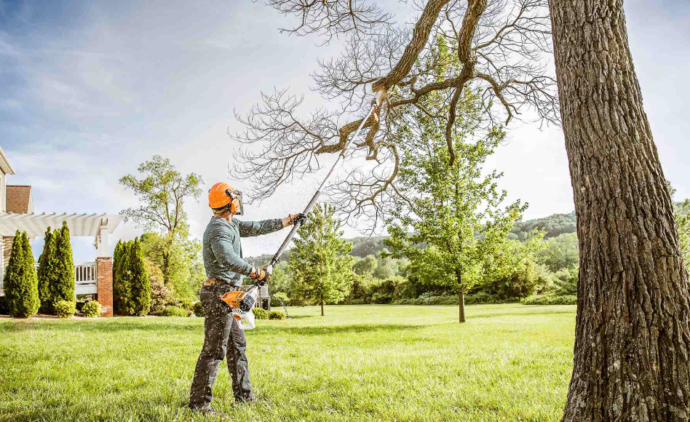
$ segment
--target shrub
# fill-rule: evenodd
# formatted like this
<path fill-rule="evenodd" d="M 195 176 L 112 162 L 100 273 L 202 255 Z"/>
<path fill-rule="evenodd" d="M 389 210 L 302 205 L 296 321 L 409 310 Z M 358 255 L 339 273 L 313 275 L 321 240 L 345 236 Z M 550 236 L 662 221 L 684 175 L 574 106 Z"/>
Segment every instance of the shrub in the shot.
<path fill-rule="evenodd" d="M 200 317 L 204 317 L 205 315 L 205 310 L 201 302 L 197 301 L 198 302 L 195 302 L 192 309 L 195 316 Z"/>
<path fill-rule="evenodd" d="M 54 234 L 49 226 L 45 233 L 43 250 L 38 260 L 37 278 L 38 280 L 38 288 L 41 312 L 50 314 L 54 314 L 53 304 L 55 300 L 52 295 L 52 287 L 55 282 L 56 270 L 55 237 L 57 230 Z"/>
<path fill-rule="evenodd" d="M 66 301 L 74 301 L 75 295 L 75 274 L 72 249 L 69 229 L 64 222 L 62 228 L 54 232 L 54 252 L 55 256 L 53 260 L 55 274 L 50 286 L 51 298 L 53 302 Z"/>
<path fill-rule="evenodd" d="M 61 300 L 54 303 L 54 307 L 56 315 L 60 318 L 69 318 L 73 316 L 76 312 L 76 302 L 72 301 Z"/>
<path fill-rule="evenodd" d="M 130 250 L 129 267 L 131 272 L 130 287 L 130 294 L 128 310 L 130 315 L 142 316 L 149 313 L 151 301 L 151 294 L 150 281 L 146 272 L 141 246 L 138 238 L 135 238 L 134 242 Z"/>
<path fill-rule="evenodd" d="M 100 316 L 101 312 L 101 304 L 97 301 L 87 301 L 82 307 L 81 311 L 85 317 L 90 318 L 95 318 Z"/>
<path fill-rule="evenodd" d="M 151 304 L 150 309 L 151 313 L 161 312 L 171 301 L 173 296 L 172 292 L 165 286 L 163 282 L 155 281 L 152 280 L 150 284 L 151 290 Z"/>
<path fill-rule="evenodd" d="M 157 313 L 158 316 L 173 317 L 186 317 L 189 315 L 188 311 L 182 308 L 175 306 L 167 306 L 161 311 Z"/>
<path fill-rule="evenodd" d="M 186 299 L 180 299 L 176 301 L 175 305 L 184 309 L 191 311 L 193 310 L 194 304 L 192 300 Z"/>
<path fill-rule="evenodd" d="M 287 294 L 283 292 L 280 292 L 272 294 L 271 298 L 281 305 L 282 306 L 284 306 L 290 302 L 290 301 Z"/>
<path fill-rule="evenodd" d="M 559 296 L 577 296 L 577 287 L 579 268 L 575 267 L 575 268 L 562 269 L 556 272 L 553 277 L 554 285 L 554 295 Z"/>
<path fill-rule="evenodd" d="M 493 304 L 514 303 L 518 302 L 518 298 L 512 299 L 506 299 L 495 296 L 490 294 L 486 292 L 481 291 L 474 294 L 468 295 L 465 296 L 465 303 L 469 305 L 476 304 Z"/>
<path fill-rule="evenodd" d="M 0 297 L 0 315 L 9 315 L 9 308 L 8 303 L 6 297 Z"/>
<path fill-rule="evenodd" d="M 540 295 L 538 296 L 531 296 L 524 299 L 520 302 L 524 305 L 577 305 L 577 297 L 572 295 L 566 296 L 544 295 Z"/>
<path fill-rule="evenodd" d="M 28 318 L 36 314 L 39 308 L 40 304 L 38 292 L 38 283 L 34 266 L 34 260 L 30 244 L 26 233 L 21 233 L 17 230 L 13 243 L 8 265 L 5 270 L 4 283 L 4 288 L 7 302 L 10 314 L 17 318 Z"/>
<path fill-rule="evenodd" d="M 282 320 L 286 319 L 286 315 L 282 312 L 278 311 L 272 311 L 268 313 L 268 318 L 271 320 Z"/>
<path fill-rule="evenodd" d="M 262 308 L 255 308 L 254 307 L 253 312 L 255 316 L 255 319 L 266 320 L 264 319 L 269 319 L 269 312 Z"/>
<path fill-rule="evenodd" d="M 131 273 L 129 269 L 129 259 L 132 242 L 123 242 L 119 241 L 116 246 L 114 254 L 113 273 L 113 295 L 114 313 L 121 315 L 129 315 L 129 299 L 131 295 L 130 288 Z"/>

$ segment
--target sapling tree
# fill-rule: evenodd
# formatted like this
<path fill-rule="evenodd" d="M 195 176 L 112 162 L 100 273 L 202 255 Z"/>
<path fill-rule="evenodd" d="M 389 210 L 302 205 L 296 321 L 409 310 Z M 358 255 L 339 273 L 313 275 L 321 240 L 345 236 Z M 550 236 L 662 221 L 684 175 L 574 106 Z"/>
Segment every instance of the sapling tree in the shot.
<path fill-rule="evenodd" d="M 334 217 L 335 207 L 327 205 L 317 205 L 308 216 L 308 220 L 300 227 L 294 240 L 295 246 L 290 256 L 289 269 L 293 277 L 292 295 L 314 301 L 320 305 L 322 317 L 324 313 L 324 304 L 329 303 L 338 303 L 344 299 L 352 282 L 352 257 L 348 255 L 352 248 L 352 243 L 342 238 L 341 221 Z"/>
<path fill-rule="evenodd" d="M 464 294 L 481 280 L 482 265 L 486 256 L 505 240 L 515 221 L 519 219 L 526 206 L 517 201 L 501 209 L 507 193 L 498 189 L 497 181 L 503 175 L 495 171 L 483 175 L 483 165 L 506 134 L 499 127 L 493 127 L 478 140 L 474 135 L 483 125 L 480 103 L 474 94 L 466 92 L 458 105 L 459 120 L 452 128 L 453 149 L 459 153 L 452 160 L 446 144 L 445 127 L 427 115 L 442 112 L 444 105 L 435 95 L 423 100 L 425 111 L 412 112 L 413 119 L 399 129 L 401 156 L 397 186 L 397 195 L 393 196 L 389 211 L 389 238 L 385 242 L 396 256 L 408 258 L 410 262 L 409 271 L 443 286 L 452 287 L 459 295 L 459 322 L 465 322 Z M 438 57 L 446 54 L 443 43 L 440 39 Z M 426 244 L 426 248 L 419 248 L 418 244 Z"/>

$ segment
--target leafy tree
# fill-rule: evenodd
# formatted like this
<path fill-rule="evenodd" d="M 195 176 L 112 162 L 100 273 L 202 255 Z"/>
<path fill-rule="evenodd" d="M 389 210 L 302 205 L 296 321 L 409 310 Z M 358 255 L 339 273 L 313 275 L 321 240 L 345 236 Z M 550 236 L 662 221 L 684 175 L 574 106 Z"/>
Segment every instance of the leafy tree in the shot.
<path fill-rule="evenodd" d="M 140 243 L 138 238 L 136 238 L 130 248 L 129 267 L 131 272 L 130 287 L 130 294 L 128 310 L 130 315 L 143 316 L 149 313 L 151 302 L 151 288 L 149 278 L 145 268 L 145 264 Z"/>
<path fill-rule="evenodd" d="M 458 153 L 455 162 L 451 161 L 445 137 L 446 126 L 427 116 L 444 112 L 444 104 L 438 96 L 431 96 L 423 102 L 424 111 L 416 111 L 413 118 L 400 132 L 402 155 L 398 177 L 399 197 L 393 197 L 394 206 L 391 210 L 388 230 L 391 236 L 385 242 L 398 257 L 407 257 L 410 261 L 409 271 L 433 280 L 437 284 L 453 288 L 459 295 L 459 322 L 465 322 L 464 294 L 480 280 L 481 268 L 485 255 L 493 250 L 505 240 L 509 231 L 526 207 L 518 201 L 501 210 L 500 207 L 506 196 L 506 192 L 497 190 L 497 181 L 503 175 L 494 171 L 482 176 L 482 166 L 506 134 L 499 128 L 491 127 L 481 138 L 471 143 L 484 124 L 478 99 L 468 91 L 458 106 L 459 122 L 452 128 L 453 149 Z M 439 39 L 437 45 L 437 56 L 440 61 L 452 62 L 448 49 L 443 40 Z M 418 244 L 427 244 L 426 249 L 418 248 Z"/>
<path fill-rule="evenodd" d="M 690 263 L 690 199 L 687 199 L 676 206 L 675 218 L 679 236 L 679 240 L 681 247 L 681 252 L 687 267 Z"/>
<path fill-rule="evenodd" d="M 334 218 L 335 208 L 328 205 L 317 205 L 309 215 L 307 222 L 300 227 L 294 240 L 295 244 L 289 263 L 289 269 L 293 276 L 294 296 L 313 300 L 321 306 L 321 316 L 324 316 L 324 303 L 337 303 L 343 300 L 352 282 L 352 257 L 348 255 L 352 248 L 352 244 L 342 238 L 341 221 Z"/>
<path fill-rule="evenodd" d="M 292 298 L 292 278 L 289 273 L 288 262 L 283 261 L 280 262 L 274 267 L 270 283 L 270 288 L 271 296 L 274 297 L 277 295 L 283 295 L 288 298 Z"/>
<path fill-rule="evenodd" d="M 113 276 L 113 303 L 115 313 L 121 315 L 130 315 L 129 311 L 130 307 L 129 302 L 131 295 L 131 273 L 129 265 L 132 241 L 127 242 L 118 242 L 114 253 Z"/>
<path fill-rule="evenodd" d="M 543 289 L 550 281 L 536 262 L 536 256 L 544 246 L 543 237 L 545 232 L 533 231 L 530 237 L 524 242 L 513 240 L 508 240 L 500 244 L 492 251 L 485 255 L 483 266 L 483 284 L 480 290 L 500 300 L 514 300 L 527 297 L 537 289 Z"/>
<path fill-rule="evenodd" d="M 388 279 L 397 275 L 398 266 L 397 265 L 397 260 L 389 256 L 385 254 L 380 254 L 376 257 L 377 261 L 377 265 L 372 274 L 375 278 L 383 280 Z"/>
<path fill-rule="evenodd" d="M 4 286 L 6 298 L 9 309 L 11 315 L 17 318 L 28 318 L 36 314 L 39 308 L 40 304 L 38 293 L 38 284 L 31 247 L 26 233 L 20 233 L 18 230 L 15 235 L 8 264 L 5 270 L 4 282 Z"/>
<path fill-rule="evenodd" d="M 132 175 L 128 175 L 120 179 L 121 184 L 132 190 L 139 199 L 141 204 L 138 208 L 130 208 L 120 212 L 127 219 L 131 219 L 146 230 L 156 232 L 165 240 L 162 251 L 162 270 L 166 284 L 170 283 L 172 270 L 171 263 L 174 247 L 187 239 L 188 233 L 187 215 L 184 209 L 184 201 L 189 198 L 197 199 L 201 193 L 200 185 L 204 182 L 195 172 L 183 177 L 168 160 L 156 154 L 151 161 L 147 161 L 139 166 L 138 171 L 143 174 L 143 179 L 138 179 Z"/>
<path fill-rule="evenodd" d="M 556 272 L 553 277 L 554 285 L 554 290 L 553 294 L 557 296 L 577 296 L 577 286 L 579 269 L 576 267 L 571 268 L 564 268 Z"/>
<path fill-rule="evenodd" d="M 376 269 L 378 265 L 378 261 L 375 255 L 367 255 L 362 259 L 357 261 L 353 266 L 353 270 L 356 274 L 361 275 L 367 275 L 365 274 L 371 275 Z"/>
<path fill-rule="evenodd" d="M 571 233 L 569 234 L 563 234 L 559 236 L 546 239 L 544 247 L 539 254 L 539 258 L 551 271 L 555 272 L 565 268 L 572 268 L 577 266 L 579 261 L 578 244 L 577 233 Z"/>
<path fill-rule="evenodd" d="M 57 235 L 57 230 L 54 234 L 49 226 L 45 232 L 44 245 L 43 250 L 38 260 L 38 268 L 37 273 L 39 297 L 41 304 L 40 308 L 43 313 L 54 314 L 54 306 L 55 301 L 52 295 L 52 286 L 57 282 L 56 277 L 57 273 L 56 266 L 55 236 Z"/>
<path fill-rule="evenodd" d="M 75 302 L 75 274 L 73 256 L 69 229 L 64 222 L 62 228 L 55 231 L 54 236 L 55 245 L 54 274 L 54 279 L 51 284 L 51 294 L 53 302 L 57 302 L 61 300 Z"/>
<path fill-rule="evenodd" d="M 167 262 L 169 271 L 166 286 L 173 292 L 176 298 L 181 299 L 194 300 L 206 277 L 201 254 L 201 243 L 197 240 L 183 240 L 170 246 L 165 238 L 156 233 L 148 232 L 142 235 L 140 241 L 144 257 L 162 271 Z"/>

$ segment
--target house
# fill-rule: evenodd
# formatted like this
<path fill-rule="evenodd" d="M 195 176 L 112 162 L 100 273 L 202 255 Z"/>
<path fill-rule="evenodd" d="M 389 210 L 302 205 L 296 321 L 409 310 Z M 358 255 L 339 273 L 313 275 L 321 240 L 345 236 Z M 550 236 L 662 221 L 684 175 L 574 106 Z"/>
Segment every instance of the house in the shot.
<path fill-rule="evenodd" d="M 32 186 L 7 184 L 7 179 L 16 173 L 4 151 L 0 148 L 0 297 L 4 296 L 3 288 L 4 270 L 8 263 L 13 242 L 16 231 L 26 232 L 30 239 L 43 236 L 48 228 L 60 228 L 65 222 L 70 230 L 70 237 L 94 237 L 94 245 L 98 250 L 98 257 L 95 262 L 75 263 L 75 295 L 95 295 L 101 304 L 103 316 L 112 316 L 112 257 L 108 257 L 108 237 L 118 226 L 122 220 L 120 215 L 100 214 L 34 213 Z"/>

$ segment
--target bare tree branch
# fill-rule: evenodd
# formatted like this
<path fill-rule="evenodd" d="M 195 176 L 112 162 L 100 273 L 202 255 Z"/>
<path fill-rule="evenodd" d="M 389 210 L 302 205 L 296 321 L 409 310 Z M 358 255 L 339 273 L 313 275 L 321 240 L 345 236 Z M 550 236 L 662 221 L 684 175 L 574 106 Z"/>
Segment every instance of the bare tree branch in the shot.
<path fill-rule="evenodd" d="M 307 115 L 297 114 L 301 99 L 280 91 L 262 97 L 262 101 L 240 120 L 247 129 L 233 138 L 247 145 L 258 144 L 261 148 L 245 148 L 241 156 L 242 165 L 235 167 L 234 175 L 251 179 L 255 187 L 250 196 L 261 199 L 272 195 L 280 184 L 320 169 L 319 156 L 340 152 L 361 123 L 370 99 L 369 86 L 375 91 L 387 88 L 388 100 L 383 110 L 379 110 L 365 123 L 361 139 L 354 144 L 350 160 L 360 159 L 373 165 L 356 168 L 335 186 L 331 198 L 349 217 L 379 220 L 384 217 L 386 201 L 396 195 L 395 180 L 400 154 L 397 130 L 404 124 L 407 113 L 420 112 L 443 123 L 451 160 L 456 160 L 451 139 L 457 120 L 457 105 L 466 91 L 478 95 L 490 126 L 506 125 L 532 114 L 543 124 L 560 124 L 555 80 L 543 57 L 551 48 L 550 22 L 546 0 L 411 0 L 419 15 L 413 28 L 391 24 L 392 16 L 370 2 L 339 0 L 269 0 L 268 4 L 287 15 L 299 16 L 302 24 L 288 31 L 297 35 L 317 34 L 328 41 L 334 36 L 348 34 L 348 39 L 340 57 L 320 61 L 320 71 L 313 75 L 317 91 L 323 98 L 338 104 L 338 110 L 319 109 Z M 424 109 L 423 100 L 430 95 L 438 96 L 445 105 L 446 114 Z M 438 54 L 439 39 L 447 46 L 449 54 Z"/>

